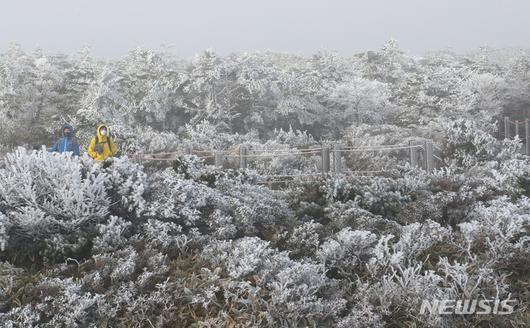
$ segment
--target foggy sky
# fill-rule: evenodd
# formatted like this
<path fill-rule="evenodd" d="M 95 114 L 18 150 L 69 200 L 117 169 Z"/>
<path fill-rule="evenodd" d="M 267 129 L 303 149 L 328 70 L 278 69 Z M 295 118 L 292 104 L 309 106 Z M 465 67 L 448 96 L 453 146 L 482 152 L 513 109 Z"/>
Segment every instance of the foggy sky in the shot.
<path fill-rule="evenodd" d="M 331 0 L 322 1 L 308 0 L 190 0 L 186 1 L 152 0 L 148 1 L 128 0 L 10 0 L 0 3 L 0 51 L 5 51 L 11 42 L 18 42 L 26 51 L 40 47 L 49 52 L 73 53 L 85 45 L 91 45 L 93 55 L 104 57 L 122 56 L 138 45 L 158 50 L 163 43 L 174 45 L 174 52 L 183 57 L 189 57 L 208 48 L 223 54 L 235 51 L 262 50 L 309 54 L 321 49 L 330 49 L 346 55 L 361 51 L 378 49 L 390 38 L 397 38 L 402 49 L 413 54 L 450 47 L 459 52 L 475 49 L 481 46 L 530 48 L 530 0 L 524 0 Z"/>

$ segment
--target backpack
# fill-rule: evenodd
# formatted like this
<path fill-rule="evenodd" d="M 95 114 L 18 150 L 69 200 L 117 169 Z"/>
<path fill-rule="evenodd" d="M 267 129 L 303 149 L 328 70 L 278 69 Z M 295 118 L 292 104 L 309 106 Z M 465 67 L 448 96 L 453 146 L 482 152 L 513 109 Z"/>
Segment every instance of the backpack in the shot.
<path fill-rule="evenodd" d="M 99 138 L 97 133 L 95 136 L 95 143 L 94 150 L 99 154 L 103 153 L 104 149 L 104 146 L 99 142 Z M 113 151 L 112 150 L 110 142 L 110 137 L 111 139 L 110 132 L 109 135 L 107 137 L 107 142 L 109 149 L 109 151 Z"/>

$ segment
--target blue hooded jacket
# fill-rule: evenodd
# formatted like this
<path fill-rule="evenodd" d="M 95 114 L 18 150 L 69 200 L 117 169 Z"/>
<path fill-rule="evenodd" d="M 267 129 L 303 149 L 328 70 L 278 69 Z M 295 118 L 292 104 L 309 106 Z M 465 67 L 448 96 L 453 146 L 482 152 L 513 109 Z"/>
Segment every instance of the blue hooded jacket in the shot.
<path fill-rule="evenodd" d="M 74 156 L 79 156 L 80 152 L 79 145 L 74 133 L 74 128 L 69 124 L 64 124 L 62 128 L 62 136 L 53 146 L 50 150 L 50 152 L 57 152 L 61 153 L 66 152 L 73 152 Z M 69 136 L 65 136 L 64 131 L 67 127 L 71 131 Z"/>

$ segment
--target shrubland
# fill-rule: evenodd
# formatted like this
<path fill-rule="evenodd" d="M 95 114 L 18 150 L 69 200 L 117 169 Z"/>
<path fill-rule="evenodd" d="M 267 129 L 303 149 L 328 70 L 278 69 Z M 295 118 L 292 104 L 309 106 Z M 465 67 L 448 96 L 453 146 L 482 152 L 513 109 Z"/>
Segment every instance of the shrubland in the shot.
<path fill-rule="evenodd" d="M 416 58 L 405 55 L 392 40 L 380 50 L 345 58 L 325 51 L 310 57 L 268 53 L 235 54 L 222 58 L 209 50 L 188 62 L 166 53 L 137 49 L 124 59 L 109 61 L 93 59 L 86 50 L 71 56 L 24 53 L 15 46 L 0 56 L 0 142 L 7 156 L 0 164 L 0 323 L 4 327 L 466 327 L 471 326 L 528 327 L 530 247 L 530 159 L 521 153 L 522 139 L 499 137 L 498 118 L 504 114 L 520 120 L 529 101 L 528 56 L 526 52 L 483 49 L 468 55 L 439 52 Z M 285 158 L 270 162 L 258 160 L 247 169 L 218 168 L 195 155 L 183 155 L 169 162 L 136 162 L 130 153 L 187 149 L 227 150 L 243 143 L 256 151 L 305 149 L 327 141 L 353 146 L 397 144 L 421 137 L 430 137 L 441 150 L 445 165 L 431 173 L 409 165 L 397 154 L 364 154 L 348 158 L 347 165 L 354 169 L 383 168 L 385 173 L 368 177 L 296 178 L 279 186 L 260 183 L 263 174 L 280 173 L 287 166 L 295 173 L 314 169 L 317 164 L 313 157 Z M 81 142 L 87 141 L 96 122 L 108 122 L 122 148 L 122 155 L 98 164 L 84 154 L 78 158 L 42 151 L 39 144 L 52 140 L 51 134 L 64 119 L 77 125 Z M 444 315 L 420 314 L 420 305 L 426 299 L 517 299 L 516 311 L 509 315 Z"/>

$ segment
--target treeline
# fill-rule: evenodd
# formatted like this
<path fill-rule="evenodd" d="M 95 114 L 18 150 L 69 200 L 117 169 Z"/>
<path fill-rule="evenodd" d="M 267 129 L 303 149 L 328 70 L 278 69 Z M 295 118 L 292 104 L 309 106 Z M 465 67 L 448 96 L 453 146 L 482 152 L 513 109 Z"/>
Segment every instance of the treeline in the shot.
<path fill-rule="evenodd" d="M 429 122 L 431 131 L 438 121 L 457 117 L 490 122 L 502 114 L 508 114 L 516 119 L 530 113 L 530 55 L 528 51 L 512 49 L 497 50 L 485 48 L 464 55 L 445 51 L 429 53 L 422 57 L 413 57 L 404 53 L 392 39 L 379 50 L 343 57 L 331 52 L 322 51 L 310 56 L 275 53 L 237 53 L 222 57 L 209 49 L 190 60 L 181 59 L 171 53 L 138 48 L 131 51 L 126 57 L 112 60 L 94 58 L 87 47 L 72 55 L 50 54 L 38 49 L 28 54 L 15 44 L 0 56 L 0 144 L 10 147 L 17 145 L 37 147 L 56 138 L 60 126 L 66 121 L 77 126 L 81 140 L 87 141 L 94 132 L 95 126 L 101 122 L 108 123 L 127 150 L 164 150 L 172 147 L 176 142 L 197 133 L 198 126 L 229 135 L 249 135 L 260 140 L 270 139 L 276 129 L 305 130 L 316 139 L 342 137 L 349 128 L 365 124 L 382 124 L 405 128 L 423 129 Z"/>

